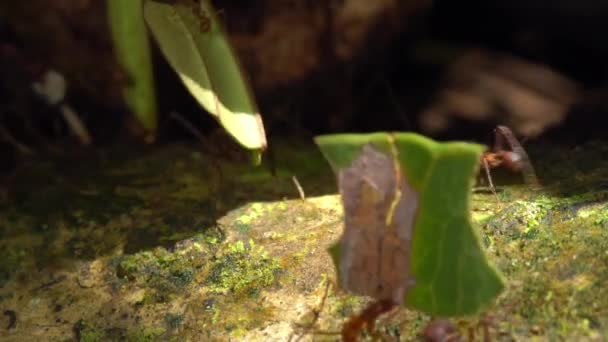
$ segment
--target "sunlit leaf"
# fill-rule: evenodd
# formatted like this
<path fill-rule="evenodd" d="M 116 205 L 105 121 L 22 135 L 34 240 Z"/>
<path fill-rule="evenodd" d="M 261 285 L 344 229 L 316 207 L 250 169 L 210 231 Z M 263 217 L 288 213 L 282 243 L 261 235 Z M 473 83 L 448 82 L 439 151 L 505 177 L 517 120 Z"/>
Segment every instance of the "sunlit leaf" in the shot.
<path fill-rule="evenodd" d="M 191 93 L 208 112 L 215 116 L 228 132 L 244 147 L 255 150 L 263 150 L 266 146 L 266 138 L 261 118 L 237 59 L 217 18 L 216 13 L 208 1 L 181 0 L 173 3 L 149 0 L 145 2 L 144 11 L 145 18 L 164 55 Z"/>
<path fill-rule="evenodd" d="M 356 160 L 361 160 L 364 145 L 371 146 L 391 158 L 397 159 L 398 169 L 404 179 L 417 195 L 417 210 L 413 216 L 413 233 L 409 259 L 409 268 L 390 270 L 394 272 L 408 272 L 406 279 L 412 278 L 415 282 L 405 290 L 405 306 L 436 316 L 458 316 L 476 313 L 485 305 L 489 304 L 504 288 L 503 279 L 486 258 L 481 244 L 478 230 L 470 223 L 469 200 L 472 184 L 484 146 L 476 144 L 460 142 L 439 143 L 414 133 L 374 133 L 370 134 L 342 134 L 318 136 L 316 142 L 336 173 L 351 167 Z M 344 273 L 340 265 L 345 265 L 343 258 L 349 255 L 344 251 L 351 244 L 343 242 L 345 234 L 341 242 L 330 248 L 339 276 Z M 395 259 L 367 248 L 349 252 L 370 256 L 382 255 L 381 259 L 368 261 L 371 263 L 395 263 Z M 355 215 L 371 214 L 375 211 L 360 210 Z M 386 234 L 388 227 L 380 227 L 377 234 Z M 344 287 L 344 280 L 341 276 L 340 282 Z M 367 222 L 365 218 L 360 217 L 361 222 Z"/>

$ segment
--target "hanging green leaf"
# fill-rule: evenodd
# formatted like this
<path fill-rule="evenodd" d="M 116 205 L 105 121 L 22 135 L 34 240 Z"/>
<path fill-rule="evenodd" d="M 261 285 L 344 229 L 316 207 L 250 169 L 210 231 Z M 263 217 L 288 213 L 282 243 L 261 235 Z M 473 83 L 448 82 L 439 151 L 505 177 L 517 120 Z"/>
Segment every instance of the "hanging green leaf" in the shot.
<path fill-rule="evenodd" d="M 128 81 L 124 87 L 124 97 L 127 104 L 148 134 L 150 140 L 154 139 L 157 127 L 157 111 L 154 84 L 153 70 L 147 33 L 142 12 L 142 0 L 108 0 L 107 4 L 109 20 L 116 56 L 122 68 L 127 74 Z"/>
<path fill-rule="evenodd" d="M 345 231 L 340 242 L 330 249 L 341 285 L 348 290 L 382 300 L 386 299 L 435 316 L 458 316 L 476 313 L 498 295 L 504 287 L 503 279 L 485 257 L 477 230 L 470 223 L 469 198 L 473 180 L 484 147 L 477 144 L 458 142 L 439 143 L 413 133 L 372 133 L 368 134 L 338 134 L 315 137 L 316 142 L 336 173 L 345 210 Z"/>
<path fill-rule="evenodd" d="M 150 0 L 145 2 L 144 12 L 145 18 L 164 55 L 191 93 L 208 112 L 215 116 L 230 134 L 244 147 L 254 150 L 264 150 L 266 146 L 266 139 L 262 120 L 234 53 L 209 1 L 181 0 L 172 3 Z"/>

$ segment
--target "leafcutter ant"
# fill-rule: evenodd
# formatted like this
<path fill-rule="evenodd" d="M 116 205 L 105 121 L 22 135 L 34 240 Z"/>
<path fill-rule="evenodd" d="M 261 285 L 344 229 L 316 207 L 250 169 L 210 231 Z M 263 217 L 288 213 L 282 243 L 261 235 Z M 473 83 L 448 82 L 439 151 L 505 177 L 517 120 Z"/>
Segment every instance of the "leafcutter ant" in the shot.
<path fill-rule="evenodd" d="M 379 300 L 372 303 L 359 314 L 351 317 L 344 325 L 341 333 L 343 341 L 350 342 L 356 342 L 362 330 L 365 329 L 371 334 L 375 334 L 375 322 L 378 317 L 385 313 L 386 313 L 398 306 L 391 300 Z"/>
<path fill-rule="evenodd" d="M 534 169 L 526 152 L 509 128 L 505 126 L 500 125 L 495 128 L 495 140 L 493 149 L 482 154 L 480 162 L 484 169 L 487 177 L 490 188 L 496 197 L 496 191 L 490 173 L 490 169 L 500 167 L 504 167 L 514 172 L 521 172 L 525 183 L 534 188 L 538 188 L 540 185 Z M 510 150 L 505 150 L 505 144 L 507 144 Z"/>
<path fill-rule="evenodd" d="M 376 320 L 382 315 L 389 312 L 398 307 L 392 300 L 377 300 L 368 305 L 365 309 L 358 314 L 351 316 L 343 325 L 341 331 L 315 331 L 314 327 L 319 319 L 323 307 L 327 299 L 330 282 L 326 287 L 324 295 L 321 300 L 320 306 L 312 311 L 313 316 L 312 322 L 306 325 L 296 324 L 296 328 L 300 331 L 299 336 L 292 341 L 299 342 L 306 334 L 311 333 L 315 335 L 341 335 L 341 341 L 350 342 L 357 342 L 363 330 L 365 330 L 377 340 L 382 338 L 375 328 Z M 294 336 L 290 336 L 289 341 L 291 342 Z"/>
<path fill-rule="evenodd" d="M 461 336 L 457 328 L 448 320 L 441 319 L 437 319 L 432 321 L 427 325 L 422 333 L 422 337 L 424 341 L 429 342 L 456 342 L 462 340 Z"/>
<path fill-rule="evenodd" d="M 421 334 L 422 339 L 427 342 L 460 342 L 465 341 L 464 337 L 456 326 L 451 321 L 444 319 L 435 319 L 426 326 Z M 468 335 L 466 341 L 476 341 L 476 333 L 480 328 L 482 331 L 482 339 L 484 342 L 488 342 L 492 340 L 490 328 L 496 328 L 496 324 L 493 316 L 489 315 L 483 315 L 477 323 L 468 326 Z"/>
<path fill-rule="evenodd" d="M 199 21 L 199 28 L 200 32 L 205 33 L 209 32 L 211 28 L 211 17 L 203 10 L 199 1 L 195 0 L 186 1 L 186 5 L 190 8 L 193 14 Z"/>

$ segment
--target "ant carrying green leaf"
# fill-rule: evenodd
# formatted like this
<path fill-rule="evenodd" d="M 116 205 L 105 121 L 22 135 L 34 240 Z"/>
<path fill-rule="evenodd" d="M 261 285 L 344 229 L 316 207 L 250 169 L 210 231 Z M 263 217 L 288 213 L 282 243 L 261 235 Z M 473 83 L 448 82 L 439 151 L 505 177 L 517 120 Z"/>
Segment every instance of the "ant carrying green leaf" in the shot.
<path fill-rule="evenodd" d="M 328 249 L 334 263 L 339 287 L 349 293 L 373 299 L 367 306 L 344 323 L 340 332 L 342 340 L 355 342 L 368 337 L 382 339 L 387 336 L 376 328 L 377 319 L 395 312 L 401 307 L 438 317 L 457 317 L 475 314 L 494 299 L 504 289 L 504 280 L 486 259 L 479 238 L 470 222 L 468 204 L 471 180 L 480 162 L 483 146 L 461 142 L 437 143 L 423 136 L 411 133 L 374 133 L 367 135 L 344 134 L 316 137 L 317 141 L 336 173 L 344 214 L 344 226 L 341 238 Z M 515 163 L 520 151 L 515 148 L 512 155 L 500 148 L 492 153 Z M 505 134 L 499 127 L 499 147 Z M 475 276 L 471 277 L 473 268 Z"/>

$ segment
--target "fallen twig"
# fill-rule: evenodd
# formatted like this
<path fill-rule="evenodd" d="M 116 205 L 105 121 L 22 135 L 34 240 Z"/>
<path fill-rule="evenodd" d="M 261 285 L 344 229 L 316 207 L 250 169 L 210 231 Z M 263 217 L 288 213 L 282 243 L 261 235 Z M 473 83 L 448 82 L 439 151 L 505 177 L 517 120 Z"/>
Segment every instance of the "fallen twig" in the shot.
<path fill-rule="evenodd" d="M 297 178 L 294 174 L 292 177 L 292 180 L 297 189 L 301 199 L 303 200 L 307 199 L 306 198 L 304 191 Z"/>

